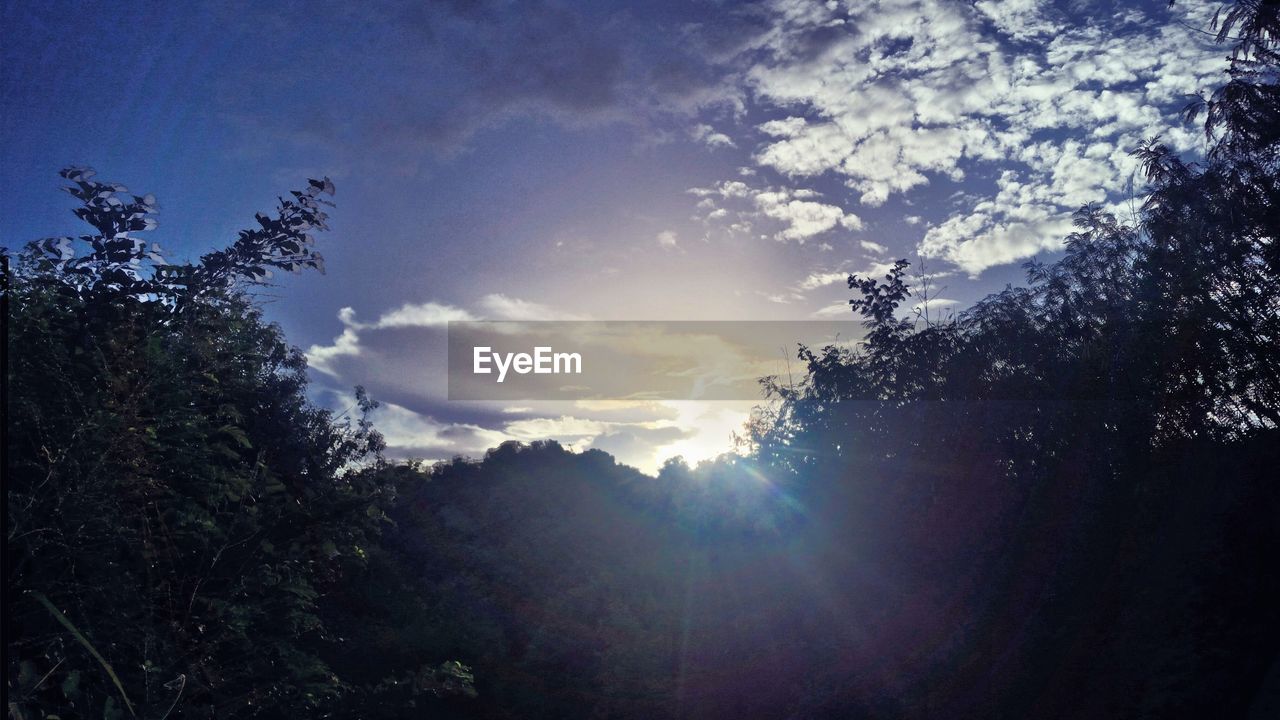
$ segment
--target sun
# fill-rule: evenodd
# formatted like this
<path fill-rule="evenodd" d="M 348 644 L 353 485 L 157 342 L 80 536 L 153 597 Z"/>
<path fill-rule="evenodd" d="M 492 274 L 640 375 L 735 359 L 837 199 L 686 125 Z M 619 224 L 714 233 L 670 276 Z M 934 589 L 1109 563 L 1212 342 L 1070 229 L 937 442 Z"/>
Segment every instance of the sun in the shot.
<path fill-rule="evenodd" d="M 741 435 L 752 410 L 758 403 L 753 401 L 714 401 L 672 400 L 662 401 L 662 405 L 676 411 L 676 416 L 670 423 L 685 430 L 689 433 L 677 441 L 657 447 L 647 467 L 639 468 L 647 472 L 655 472 L 666 459 L 680 455 L 690 464 L 712 459 L 733 450 L 733 438 L 735 434 Z"/>

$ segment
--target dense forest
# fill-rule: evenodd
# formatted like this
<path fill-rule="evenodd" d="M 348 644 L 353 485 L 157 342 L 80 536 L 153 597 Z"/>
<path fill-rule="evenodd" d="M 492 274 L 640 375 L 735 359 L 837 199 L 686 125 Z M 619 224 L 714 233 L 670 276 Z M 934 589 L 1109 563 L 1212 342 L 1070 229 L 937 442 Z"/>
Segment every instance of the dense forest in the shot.
<path fill-rule="evenodd" d="M 1092 205 L 1080 209 L 1060 260 L 1026 265 L 1027 280 L 942 321 L 910 314 L 909 262 L 882 278 L 849 277 L 850 305 L 869 330 L 859 347 L 798 348 L 807 371 L 798 383 L 761 380 L 766 400 L 750 422 L 743 451 L 691 467 L 678 457 L 649 477 L 596 450 L 574 453 L 552 442 L 501 445 L 482 457 L 429 465 L 388 461 L 370 414 L 378 405 L 361 390 L 351 416 L 336 416 L 308 401 L 305 359 L 264 316 L 252 290 L 273 272 L 324 269 L 313 235 L 325 229 L 333 183 L 313 179 L 225 248 L 180 265 L 135 235 L 153 228 L 157 202 L 75 167 L 61 173 L 91 234 L 37 241 L 6 257 L 6 713 L 15 720 L 62 718 L 928 718 L 1275 717 L 1280 715 L 1280 107 L 1280 16 L 1275 3 L 1253 0 L 1234 4 L 1215 20 L 1231 66 L 1220 88 L 1188 106 L 1186 120 L 1203 128 L 1210 152 L 1192 163 L 1154 139 L 1134 152 L 1146 176 L 1143 202 L 1131 225 Z"/>

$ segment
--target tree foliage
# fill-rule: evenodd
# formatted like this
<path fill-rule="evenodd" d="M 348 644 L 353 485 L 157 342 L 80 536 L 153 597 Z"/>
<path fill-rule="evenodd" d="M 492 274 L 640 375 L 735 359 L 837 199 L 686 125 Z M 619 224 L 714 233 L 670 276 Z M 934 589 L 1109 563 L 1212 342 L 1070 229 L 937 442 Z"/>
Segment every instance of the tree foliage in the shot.
<path fill-rule="evenodd" d="M 165 264 L 158 248 L 133 235 L 154 227 L 155 198 L 131 195 L 120 185 L 95 181 L 91 169 L 64 170 L 80 216 L 96 234 L 34 242 L 18 255 L 12 279 L 9 342 L 8 546 L 13 568 L 6 582 L 13 625 L 7 674 L 13 717 L 270 717 L 306 715 L 355 690 L 325 661 L 339 641 L 323 623 L 325 597 L 366 563 L 368 550 L 384 527 L 395 490 L 367 470 L 381 464 L 382 441 L 365 416 L 376 405 L 358 390 L 359 420 L 340 420 L 306 400 L 305 360 L 263 316 L 244 289 L 264 279 L 268 268 L 292 270 L 321 266 L 309 232 L 326 227 L 322 196 L 334 192 L 329 180 L 313 181 L 227 247 L 191 265 Z"/>

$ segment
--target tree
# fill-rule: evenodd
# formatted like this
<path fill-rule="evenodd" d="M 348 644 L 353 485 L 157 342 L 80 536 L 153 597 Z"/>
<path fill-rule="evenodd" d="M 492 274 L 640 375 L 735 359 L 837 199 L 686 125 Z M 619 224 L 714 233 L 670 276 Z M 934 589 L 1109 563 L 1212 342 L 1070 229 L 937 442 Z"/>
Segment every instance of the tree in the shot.
<path fill-rule="evenodd" d="M 366 419 L 374 404 L 358 390 L 360 420 L 341 421 L 306 400 L 305 358 L 268 324 L 245 289 L 265 279 L 269 268 L 292 270 L 322 266 L 309 233 L 325 229 L 324 196 L 334 191 L 329 180 L 313 181 L 226 249 L 205 255 L 197 265 L 165 264 L 158 249 L 133 235 L 154 228 L 155 198 L 131 195 L 120 185 L 95 181 L 87 168 L 62 172 L 95 234 L 34 242 L 18 255 L 11 290 L 9 410 L 14 420 L 5 452 L 11 469 L 7 542 L 13 563 L 6 583 L 13 620 L 7 676 L 12 712 L 25 717 L 239 717 L 301 715 L 352 689 L 322 659 L 332 639 L 319 618 L 325 593 L 361 566 L 384 521 L 394 490 L 357 466 L 380 461 L 382 441 Z"/>

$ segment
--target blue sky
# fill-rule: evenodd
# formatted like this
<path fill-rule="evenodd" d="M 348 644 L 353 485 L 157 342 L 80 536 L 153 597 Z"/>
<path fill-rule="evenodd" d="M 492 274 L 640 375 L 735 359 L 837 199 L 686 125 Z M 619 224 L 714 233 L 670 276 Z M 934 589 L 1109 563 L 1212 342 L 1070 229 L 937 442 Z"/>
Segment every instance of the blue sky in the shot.
<path fill-rule="evenodd" d="M 313 359 L 316 400 L 343 407 L 358 382 L 386 403 L 378 419 L 396 454 L 433 458 L 477 452 L 506 438 L 554 437 L 578 447 L 598 446 L 648 470 L 672 453 L 699 459 L 726 449 L 748 406 L 724 404 L 586 404 L 506 407 L 445 401 L 440 324 L 450 319 L 807 319 L 845 316 L 848 273 L 879 272 L 896 257 L 925 258 L 941 289 L 940 306 L 958 308 L 1021 277 L 1022 260 L 1054 257 L 1073 209 L 1088 201 L 1130 213 L 1131 148 L 1157 133 L 1186 154 L 1198 153 L 1201 138 L 1176 118 L 1187 94 L 1217 85 L 1226 62 L 1201 32 L 1216 4 L 909 0 L 843 3 L 766 0 L 759 2 L 510 2 L 226 4 L 2 3 L 0 245 L 78 230 L 55 174 L 65 164 L 93 165 L 102 177 L 160 197 L 162 227 L 151 235 L 175 258 L 191 258 L 223 242 L 305 177 L 330 175 L 339 188 L 332 232 L 320 238 L 329 274 L 281 278 L 267 311 Z"/>

